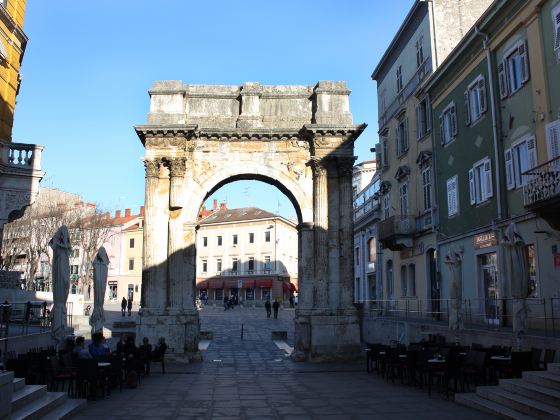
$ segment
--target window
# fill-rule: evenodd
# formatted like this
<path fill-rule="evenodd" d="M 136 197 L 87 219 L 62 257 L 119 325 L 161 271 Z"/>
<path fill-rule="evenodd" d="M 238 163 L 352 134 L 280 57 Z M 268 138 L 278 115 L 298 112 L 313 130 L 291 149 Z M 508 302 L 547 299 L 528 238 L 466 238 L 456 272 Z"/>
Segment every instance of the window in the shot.
<path fill-rule="evenodd" d="M 215 296 L 215 300 L 216 302 L 220 302 L 223 301 L 223 289 L 214 289 Z"/>
<path fill-rule="evenodd" d="M 207 273 L 208 269 L 208 267 L 207 260 L 202 260 L 202 271 L 203 273 Z"/>
<path fill-rule="evenodd" d="M 263 301 L 270 300 L 271 300 L 271 288 L 261 288 L 261 297 Z"/>
<path fill-rule="evenodd" d="M 254 233 L 249 233 L 249 243 L 254 243 Z"/>
<path fill-rule="evenodd" d="M 360 265 L 360 251 L 359 247 L 356 247 L 355 250 L 354 254 L 355 256 L 355 265 L 358 266 Z"/>
<path fill-rule="evenodd" d="M 420 35 L 416 41 L 416 51 L 417 69 L 421 66 L 424 61 L 423 46 L 423 35 Z"/>
<path fill-rule="evenodd" d="M 401 296 L 408 296 L 408 292 L 407 273 L 407 269 L 406 265 L 402 265 L 404 266 L 401 266 Z"/>
<path fill-rule="evenodd" d="M 431 122 L 430 107 L 429 98 L 425 97 L 418 105 L 416 108 L 417 130 L 417 140 L 422 138 L 431 131 Z"/>
<path fill-rule="evenodd" d="M 264 263 L 264 267 L 265 273 L 269 273 L 271 269 L 271 257 L 269 256 L 265 256 Z"/>
<path fill-rule="evenodd" d="M 374 238 L 370 238 L 368 241 L 368 262 L 372 262 L 376 261 L 376 239 Z"/>
<path fill-rule="evenodd" d="M 270 231 L 265 231 L 265 242 L 270 242 L 271 240 L 271 236 Z"/>
<path fill-rule="evenodd" d="M 222 236 L 217 236 L 217 244 L 218 246 L 222 246 Z"/>
<path fill-rule="evenodd" d="M 389 194 L 385 194 L 383 197 L 383 212 L 384 220 L 389 218 L 390 216 L 390 198 Z"/>
<path fill-rule="evenodd" d="M 422 178 L 423 196 L 424 210 L 430 210 L 432 207 L 431 176 L 431 168 L 428 167 L 422 171 Z"/>
<path fill-rule="evenodd" d="M 498 65 L 498 75 L 500 94 L 502 99 L 512 95 L 524 86 L 523 85 L 529 80 L 529 65 L 527 53 L 527 44 L 525 40 L 521 40 L 506 52 L 503 60 Z"/>
<path fill-rule="evenodd" d="M 129 263 L 128 266 L 130 271 L 133 270 L 134 270 L 134 259 L 129 259 Z"/>
<path fill-rule="evenodd" d="M 546 125 L 546 129 L 547 147 L 548 159 L 552 160 L 560 156 L 560 119 Z"/>
<path fill-rule="evenodd" d="M 409 183 L 405 182 L 399 185 L 400 210 L 400 212 L 401 216 L 405 216 L 408 215 L 408 184 Z"/>
<path fill-rule="evenodd" d="M 445 145 L 449 143 L 454 140 L 457 134 L 457 125 L 456 110 L 455 103 L 451 102 L 442 112 L 439 118 L 440 130 L 440 136 L 441 144 Z"/>
<path fill-rule="evenodd" d="M 408 120 L 404 114 L 398 119 L 398 123 L 396 129 L 396 135 L 397 155 L 400 156 L 408 151 Z"/>
<path fill-rule="evenodd" d="M 408 296 L 414 297 L 416 296 L 416 292 L 415 271 L 415 264 L 411 263 L 408 267 Z"/>
<path fill-rule="evenodd" d="M 217 267 L 217 272 L 219 272 L 219 274 L 222 270 L 222 259 L 217 259 L 217 264 L 216 269 Z"/>
<path fill-rule="evenodd" d="M 233 258 L 232 261 L 232 272 L 237 272 L 238 270 L 238 260 L 237 258 Z"/>
<path fill-rule="evenodd" d="M 397 70 L 396 71 L 397 91 L 398 92 L 400 92 L 401 91 L 403 87 L 402 72 L 402 66 L 398 66 Z"/>
<path fill-rule="evenodd" d="M 70 274 L 76 276 L 78 275 L 78 265 L 71 265 L 70 268 Z"/>
<path fill-rule="evenodd" d="M 246 297 L 245 299 L 249 301 L 250 300 L 254 300 L 255 298 L 254 290 L 253 288 L 244 289 L 246 290 Z"/>
<path fill-rule="evenodd" d="M 554 50 L 558 59 L 560 60 L 560 4 L 553 9 L 552 14 L 554 33 Z"/>
<path fill-rule="evenodd" d="M 388 140 L 386 136 L 385 135 L 382 139 L 382 150 L 381 159 L 382 167 L 386 169 L 389 165 L 388 143 Z"/>
<path fill-rule="evenodd" d="M 238 235 L 236 234 L 235 233 L 232 237 L 232 241 L 233 245 L 237 245 L 238 243 Z"/>
<path fill-rule="evenodd" d="M 381 105 L 381 111 L 382 113 L 386 111 L 387 107 L 386 98 L 386 88 L 383 88 L 380 95 L 380 99 L 379 101 Z"/>
<path fill-rule="evenodd" d="M 207 247 L 208 245 L 208 238 L 206 237 L 204 237 L 202 238 L 203 242 L 203 247 Z"/>
<path fill-rule="evenodd" d="M 537 157 L 535 137 L 533 135 L 514 143 L 511 148 L 505 150 L 506 183 L 508 190 L 519 188 L 526 184 L 527 180 L 527 176 L 522 175 L 524 172 L 537 166 Z"/>
<path fill-rule="evenodd" d="M 487 201 L 493 194 L 491 163 L 490 159 L 486 158 L 474 164 L 472 169 L 469 170 L 468 175 L 469 181 L 470 201 L 471 205 L 475 205 Z"/>
<path fill-rule="evenodd" d="M 448 216 L 452 216 L 458 214 L 458 191 L 457 174 L 447 180 L 447 198 L 448 212 Z"/>
<path fill-rule="evenodd" d="M 485 77 L 481 75 L 470 84 L 464 94 L 465 102 L 465 113 L 466 125 L 469 125 L 479 120 L 486 111 L 487 109 L 485 82 Z"/>
<path fill-rule="evenodd" d="M 79 248 L 75 248 L 73 249 L 72 249 L 71 253 L 71 257 L 74 258 L 79 258 Z"/>
<path fill-rule="evenodd" d="M 250 272 L 254 271 L 255 267 L 255 262 L 254 257 L 249 257 L 248 262 L 248 271 Z"/>

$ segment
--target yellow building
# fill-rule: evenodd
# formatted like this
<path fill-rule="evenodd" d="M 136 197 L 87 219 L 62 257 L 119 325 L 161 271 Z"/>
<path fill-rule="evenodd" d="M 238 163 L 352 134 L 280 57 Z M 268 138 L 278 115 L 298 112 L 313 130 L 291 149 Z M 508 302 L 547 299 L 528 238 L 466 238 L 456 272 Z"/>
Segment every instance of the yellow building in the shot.
<path fill-rule="evenodd" d="M 24 53 L 28 39 L 23 31 L 24 17 L 26 5 L 26 0 L 0 0 L 0 95 L 1 99 L 0 116 L 0 139 L 8 141 L 11 141 L 14 112 L 16 101 L 16 96 L 18 92 L 21 78 L 19 72 Z"/>

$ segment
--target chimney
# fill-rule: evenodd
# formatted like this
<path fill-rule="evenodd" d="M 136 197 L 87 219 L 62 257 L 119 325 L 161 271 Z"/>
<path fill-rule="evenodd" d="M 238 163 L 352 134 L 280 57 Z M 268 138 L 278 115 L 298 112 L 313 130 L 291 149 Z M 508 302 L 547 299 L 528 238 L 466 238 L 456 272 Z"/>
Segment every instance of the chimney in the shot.
<path fill-rule="evenodd" d="M 214 199 L 213 202 L 213 210 L 216 210 L 217 208 L 217 199 Z"/>
<path fill-rule="evenodd" d="M 131 213 L 131 212 L 130 208 L 126 208 L 128 209 L 125 209 L 125 217 L 130 217 Z"/>
<path fill-rule="evenodd" d="M 220 204 L 220 210 L 226 210 L 227 208 L 226 204 L 227 203 L 223 202 L 221 203 Z"/>
<path fill-rule="evenodd" d="M 144 216 L 144 206 L 141 206 L 140 209 L 140 216 Z"/>
<path fill-rule="evenodd" d="M 121 216 L 121 210 L 117 210 L 115 213 L 115 218 L 120 218 Z"/>

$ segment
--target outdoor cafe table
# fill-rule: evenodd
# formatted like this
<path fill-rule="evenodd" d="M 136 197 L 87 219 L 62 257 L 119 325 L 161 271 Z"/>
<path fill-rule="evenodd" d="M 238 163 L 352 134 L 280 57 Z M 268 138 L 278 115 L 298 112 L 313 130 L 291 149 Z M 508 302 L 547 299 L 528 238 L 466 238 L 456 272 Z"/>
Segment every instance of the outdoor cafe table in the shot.
<path fill-rule="evenodd" d="M 491 360 L 496 361 L 508 362 L 511 361 L 511 357 L 509 356 L 491 356 Z"/>

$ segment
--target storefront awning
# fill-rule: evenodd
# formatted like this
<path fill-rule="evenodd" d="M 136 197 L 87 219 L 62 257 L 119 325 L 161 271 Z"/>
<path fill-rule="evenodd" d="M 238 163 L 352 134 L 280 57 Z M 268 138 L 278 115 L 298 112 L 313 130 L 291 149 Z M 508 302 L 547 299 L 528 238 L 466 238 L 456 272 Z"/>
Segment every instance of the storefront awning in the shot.
<path fill-rule="evenodd" d="M 255 281 L 253 280 L 249 280 L 245 279 L 244 281 L 243 279 L 243 288 L 246 289 L 251 289 L 255 287 Z"/>
<path fill-rule="evenodd" d="M 260 288 L 271 288 L 272 286 L 272 282 L 273 282 L 271 278 L 267 278 L 269 279 L 257 279 L 255 282 L 255 287 Z"/>
<path fill-rule="evenodd" d="M 222 289 L 224 286 L 224 281 L 222 280 L 214 279 L 210 279 L 209 282 L 209 288 L 212 289 Z"/>
<path fill-rule="evenodd" d="M 238 279 L 228 279 L 224 281 L 224 287 L 229 289 L 233 289 L 238 288 Z"/>
<path fill-rule="evenodd" d="M 283 285 L 283 291 L 286 292 L 290 293 L 291 292 L 297 292 L 297 290 L 296 286 L 292 283 L 284 282 Z"/>
<path fill-rule="evenodd" d="M 208 287 L 208 280 L 203 280 L 196 283 L 196 288 L 199 289 L 207 289 Z"/>

